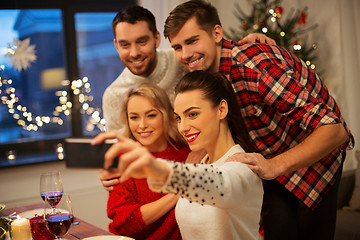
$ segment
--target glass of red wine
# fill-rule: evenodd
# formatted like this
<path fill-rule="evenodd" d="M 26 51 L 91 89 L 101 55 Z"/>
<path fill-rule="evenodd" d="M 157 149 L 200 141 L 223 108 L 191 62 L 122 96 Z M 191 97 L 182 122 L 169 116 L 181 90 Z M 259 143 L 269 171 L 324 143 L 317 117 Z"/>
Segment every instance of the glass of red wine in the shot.
<path fill-rule="evenodd" d="M 63 237 L 67 234 L 71 227 L 74 220 L 72 206 L 69 194 L 65 193 L 62 193 L 62 196 L 58 203 L 54 208 L 52 204 L 52 199 L 49 199 L 49 197 L 45 196 L 44 207 L 44 219 L 46 227 L 51 233 L 57 237 L 57 239 L 64 240 Z"/>
<path fill-rule="evenodd" d="M 43 200 L 45 201 L 46 196 L 47 198 L 49 203 L 55 210 L 55 208 L 61 199 L 63 194 L 63 187 L 61 175 L 59 171 L 52 171 L 54 172 L 49 172 L 41 173 L 40 176 L 40 193 Z"/>

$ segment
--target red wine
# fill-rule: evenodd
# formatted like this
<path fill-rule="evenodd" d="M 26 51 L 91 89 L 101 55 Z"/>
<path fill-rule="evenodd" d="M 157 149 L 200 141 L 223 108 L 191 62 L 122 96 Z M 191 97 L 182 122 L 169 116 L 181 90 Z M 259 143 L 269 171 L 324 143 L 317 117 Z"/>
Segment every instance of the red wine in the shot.
<path fill-rule="evenodd" d="M 49 232 L 45 225 L 44 218 L 41 214 L 41 216 L 34 215 L 36 216 L 34 217 L 29 220 L 30 222 L 31 230 L 33 238 L 33 240 L 51 240 L 55 239 L 55 235 Z"/>
<path fill-rule="evenodd" d="M 46 224 L 47 227 L 50 232 L 59 237 L 62 237 L 67 233 L 71 226 L 73 222 L 73 216 L 68 214 L 67 214 L 63 213 L 65 214 L 60 214 L 56 215 L 46 216 L 45 220 Z"/>
<path fill-rule="evenodd" d="M 44 201 L 46 196 L 48 201 L 48 202 L 52 207 L 56 207 L 60 200 L 61 200 L 63 193 L 64 192 L 55 191 L 51 191 L 53 192 L 46 192 L 42 194 L 41 195 L 41 196 Z"/>

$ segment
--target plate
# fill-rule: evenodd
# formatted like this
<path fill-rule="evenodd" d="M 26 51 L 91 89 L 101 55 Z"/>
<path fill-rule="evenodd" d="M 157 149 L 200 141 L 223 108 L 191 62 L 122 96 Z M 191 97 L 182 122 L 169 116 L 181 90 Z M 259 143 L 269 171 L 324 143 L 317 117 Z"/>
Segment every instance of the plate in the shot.
<path fill-rule="evenodd" d="M 109 235 L 103 235 L 101 236 L 97 236 L 85 238 L 81 239 L 83 240 L 134 240 L 133 238 L 121 236 Z"/>
<path fill-rule="evenodd" d="M 27 211 L 20 213 L 17 214 L 22 218 L 27 218 L 29 219 L 35 216 L 35 215 L 40 216 L 44 214 L 44 211 L 41 207 L 40 209 L 36 209 Z"/>

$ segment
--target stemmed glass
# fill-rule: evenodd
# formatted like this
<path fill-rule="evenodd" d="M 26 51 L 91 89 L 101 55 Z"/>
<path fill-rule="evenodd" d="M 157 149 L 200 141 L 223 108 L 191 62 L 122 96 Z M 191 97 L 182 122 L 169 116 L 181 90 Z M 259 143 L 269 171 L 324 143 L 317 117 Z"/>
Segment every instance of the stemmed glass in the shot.
<path fill-rule="evenodd" d="M 59 239 L 62 240 L 65 235 L 67 234 L 71 227 L 74 219 L 73 214 L 72 206 L 69 194 L 63 193 L 61 198 L 58 203 L 55 207 L 55 210 L 51 202 L 53 201 L 49 197 L 45 196 L 44 209 L 44 218 L 45 224 L 48 230 Z"/>
<path fill-rule="evenodd" d="M 56 206 L 59 202 L 62 197 L 63 193 L 63 187 L 61 175 L 59 171 L 55 171 L 53 172 L 49 172 L 41 173 L 40 176 L 40 193 L 43 200 L 45 201 L 46 196 L 47 197 L 49 204 L 55 209 Z"/>

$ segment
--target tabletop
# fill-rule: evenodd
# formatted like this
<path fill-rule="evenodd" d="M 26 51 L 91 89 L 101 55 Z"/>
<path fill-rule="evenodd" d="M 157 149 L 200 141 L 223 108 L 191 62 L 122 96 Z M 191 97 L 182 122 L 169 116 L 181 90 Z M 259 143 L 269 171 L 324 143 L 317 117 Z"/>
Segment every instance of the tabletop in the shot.
<path fill-rule="evenodd" d="M 74 225 L 70 228 L 70 231 L 66 234 L 65 238 L 69 240 L 78 239 L 82 239 L 88 237 L 106 235 L 113 235 L 113 234 L 103 229 L 89 223 L 81 219 L 75 217 L 74 223 L 75 222 L 79 222 L 78 224 Z M 37 203 L 39 204 L 34 204 L 25 206 L 21 206 L 12 208 L 5 208 L 2 213 L 4 215 L 9 215 L 15 212 L 18 214 L 30 210 L 38 209 L 43 207 L 43 203 Z"/>

